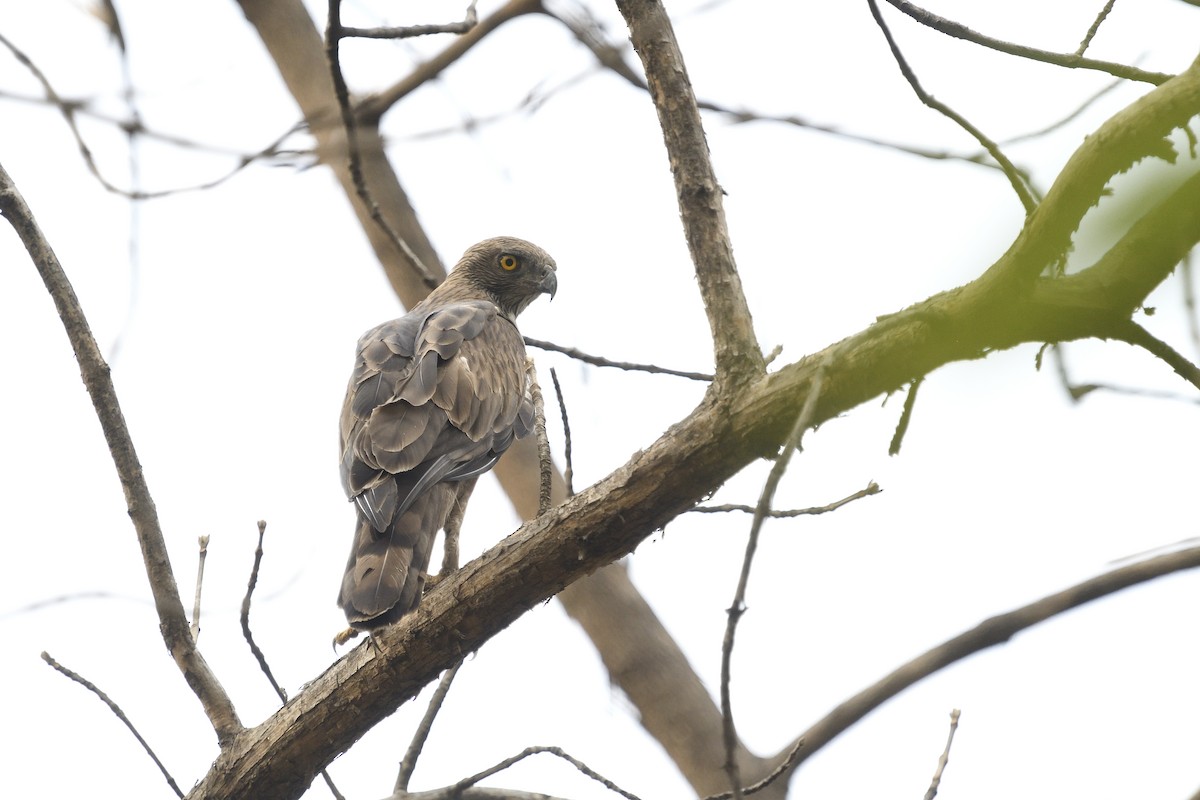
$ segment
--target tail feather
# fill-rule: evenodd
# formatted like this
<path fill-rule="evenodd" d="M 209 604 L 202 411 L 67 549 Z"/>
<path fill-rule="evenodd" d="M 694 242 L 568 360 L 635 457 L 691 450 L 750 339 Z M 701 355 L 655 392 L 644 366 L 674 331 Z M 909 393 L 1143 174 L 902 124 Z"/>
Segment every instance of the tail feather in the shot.
<path fill-rule="evenodd" d="M 454 484 L 440 484 L 432 487 L 418 498 L 383 531 L 378 531 L 360 510 L 351 553 L 347 563 L 338 600 L 352 626 L 367 629 L 389 624 L 417 607 L 420 601 L 437 532 L 444 525 L 456 492 Z"/>

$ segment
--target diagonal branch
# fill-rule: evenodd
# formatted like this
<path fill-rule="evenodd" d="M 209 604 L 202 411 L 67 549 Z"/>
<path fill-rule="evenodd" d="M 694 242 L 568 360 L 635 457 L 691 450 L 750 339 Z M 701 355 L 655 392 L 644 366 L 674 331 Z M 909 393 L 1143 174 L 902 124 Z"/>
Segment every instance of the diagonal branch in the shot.
<path fill-rule="evenodd" d="M 617 0 L 617 5 L 629 27 L 632 44 L 642 60 L 651 97 L 657 110 L 675 183 L 678 205 L 714 342 L 717 377 L 712 387 L 718 394 L 728 386 L 735 387 L 761 374 L 765 369 L 763 356 L 754 332 L 750 311 L 741 285 L 723 208 L 723 192 L 713 169 L 697 103 L 669 17 L 659 0 Z"/>
<path fill-rule="evenodd" d="M 435 79 L 441 72 L 461 58 L 488 35 L 506 22 L 523 15 L 542 11 L 542 0 L 511 0 L 463 33 L 432 59 L 419 65 L 407 76 L 390 87 L 366 98 L 356 107 L 356 114 L 363 125 L 377 125 L 382 115 L 398 102 L 424 84 Z"/>
<path fill-rule="evenodd" d="M 243 729 L 230 699 L 194 644 L 154 505 L 116 395 L 111 376 L 71 284 L 26 203 L 4 168 L 0 165 L 0 211 L 17 231 L 55 304 L 77 358 L 84 383 L 91 398 L 123 488 L 129 513 L 139 542 L 164 642 L 193 692 L 198 696 L 221 744 L 226 744 Z"/>
<path fill-rule="evenodd" d="M 1106 573 L 1012 611 L 990 618 L 906 663 L 879 681 L 841 704 L 803 734 L 806 745 L 799 758 L 800 763 L 870 712 L 912 685 L 946 667 L 973 654 L 1008 641 L 1019 632 L 1079 606 L 1136 585 L 1176 572 L 1200 567 L 1200 547 L 1193 547 L 1135 563 Z"/>
<path fill-rule="evenodd" d="M 113 713 L 128 729 L 161 772 L 173 792 L 180 798 L 184 796 L 173 777 L 149 744 L 140 733 L 122 709 L 103 691 L 94 684 L 80 675 L 62 665 L 47 653 L 43 651 L 40 656 L 47 664 L 57 671 L 90 691 L 106 704 Z"/>
<path fill-rule="evenodd" d="M 1073 154 L 1011 247 L 989 270 L 985 278 L 1010 289 L 1019 289 L 1058 261 L 1068 249 L 1073 235 L 1084 215 L 1105 195 L 1110 180 L 1144 158 L 1157 157 L 1173 163 L 1177 154 L 1167 136 L 1200 112 L 1200 57 L 1186 71 L 1164 83 L 1113 116 L 1083 142 Z"/>
<path fill-rule="evenodd" d="M 1062 67 L 1093 70 L 1105 72 L 1116 77 L 1159 85 L 1173 77 L 1163 73 L 1150 72 L 1122 64 L 1086 58 L 1076 53 L 1056 53 L 1000 40 L 976 32 L 961 24 L 936 15 L 905 0 L 886 0 L 893 6 L 921 24 L 953 37 L 965 40 L 1000 52 Z"/>
<path fill-rule="evenodd" d="M 868 4 L 877 25 L 883 34 L 896 61 L 903 75 L 922 103 L 947 117 L 968 132 L 988 153 L 1000 166 L 1019 198 L 1027 215 L 1033 211 L 1036 204 L 1025 178 L 1000 149 L 997 144 L 959 113 L 927 92 L 921 85 L 915 73 L 909 65 L 881 14 L 876 0 L 868 0 Z"/>

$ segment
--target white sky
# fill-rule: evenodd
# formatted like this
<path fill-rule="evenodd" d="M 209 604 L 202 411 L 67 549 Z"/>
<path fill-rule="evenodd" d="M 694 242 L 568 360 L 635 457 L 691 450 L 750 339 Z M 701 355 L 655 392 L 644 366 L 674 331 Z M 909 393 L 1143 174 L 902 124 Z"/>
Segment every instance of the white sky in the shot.
<path fill-rule="evenodd" d="M 336 480 L 335 422 L 358 333 L 402 312 L 327 170 L 255 165 L 218 188 L 141 204 L 137 212 L 135 268 L 130 261 L 131 207 L 90 178 L 59 114 L 36 104 L 0 99 L 0 161 L 17 182 L 75 285 L 103 349 L 112 354 L 113 373 L 190 608 L 197 536 L 210 534 L 200 646 L 250 725 L 277 706 L 242 640 L 237 618 L 260 518 L 270 523 L 252 625 L 280 680 L 292 693 L 331 663 L 330 636 L 344 624 L 334 601 L 354 517 Z M 1196 404 L 1099 392 L 1072 406 L 1051 370 L 1034 371 L 1035 346 L 936 371 L 923 386 L 901 456 L 885 455 L 901 399 L 866 404 L 809 436 L 776 501 L 783 508 L 824 504 L 877 480 L 885 492 L 828 516 L 767 524 L 733 663 L 739 732 L 756 752 L 772 753 L 846 697 L 914 655 L 967 627 L 1105 569 L 1112 560 L 1195 535 Z M 4 548 L 0 563 L 0 795 L 169 797 L 159 773 L 102 703 L 41 663 L 43 649 L 99 685 L 125 710 L 186 790 L 217 754 L 211 729 L 163 647 L 119 485 L 56 313 L 13 232 L 0 232 L 0 436 Z M 543 244 L 560 263 L 560 294 L 522 317 L 525 333 L 617 359 L 709 370 L 711 348 L 649 99 L 606 73 L 551 20 L 515 21 L 385 119 L 398 172 L 446 261 L 484 236 L 508 232 Z M 923 795 L 944 741 L 951 707 L 964 710 L 942 797 L 1188 797 L 1199 785 L 1197 577 L 1185 574 L 1108 599 L 1028 632 L 909 690 L 804 765 L 792 791 L 825 798 Z M 789 363 L 936 291 L 969 281 L 1005 249 L 1020 225 L 1020 205 L 1000 174 L 959 162 L 931 162 L 780 125 L 734 125 L 712 114 L 705 121 L 760 342 Z M 531 611 L 465 665 L 412 782 L 413 790 L 447 784 L 533 744 L 557 744 L 641 798 L 687 798 L 691 793 L 614 689 L 580 631 L 553 602 Z M 697 13 L 698 1 L 669 6 L 700 97 L 931 148 L 974 152 L 967 135 L 916 102 L 862 4 L 744 0 Z M 121 1 L 139 107 L 151 129 L 249 153 L 288 130 L 299 114 L 235 3 L 180 4 Z M 1022 62 L 935 35 L 884 9 L 924 86 L 998 140 L 1053 123 L 1111 80 Z M 692 514 L 647 540 L 630 561 L 634 578 L 712 689 L 717 686 L 721 637 L 749 520 Z M 571 413 L 577 487 L 602 477 L 692 409 L 701 387 L 679 379 L 599 370 L 537 352 L 540 369 L 558 368 Z M 117 54 L 81 2 L 0 0 L 0 31 L 31 56 L 60 93 L 124 115 Z M 1199 10 L 1176 1 L 1118 2 L 1089 55 L 1177 73 L 1193 59 Z M 1102 2 L 944 2 L 929 7 L 992 35 L 1060 51 L 1074 50 Z M 424 696 L 378 727 L 330 769 L 352 800 L 386 796 Z M 1194 395 L 1167 367 L 1120 343 L 1085 343 L 1067 349 L 1074 378 Z M 1149 87 L 1124 85 L 1049 138 L 1007 150 L 1045 188 L 1082 137 Z M 343 46 L 351 85 L 362 91 L 385 86 L 445 40 L 350 43 Z M 213 179 L 235 159 L 146 142 L 140 150 L 143 187 L 161 190 Z M 611 796 L 571 769 L 542 756 L 491 784 L 582 799 Z M 468 516 L 463 557 L 476 555 L 518 525 L 494 484 L 481 481 Z M 348 2 L 347 24 L 407 24 L 455 17 L 457 6 Z M 1155 293 L 1147 326 L 1191 356 L 1178 280 Z M 80 126 L 111 181 L 129 182 L 123 136 L 85 116 Z M 531 91 L 584 76 L 532 114 L 517 113 L 468 134 L 416 136 L 515 107 Z M 753 503 L 767 467 L 757 463 L 726 485 L 716 501 Z M 0 53 L 0 91 L 37 97 L 39 86 L 11 57 Z M 1118 235 L 1108 202 L 1087 223 L 1096 239 Z M 621 31 L 615 9 L 598 2 L 593 10 Z M 25 609 L 68 594 L 82 599 Z"/>

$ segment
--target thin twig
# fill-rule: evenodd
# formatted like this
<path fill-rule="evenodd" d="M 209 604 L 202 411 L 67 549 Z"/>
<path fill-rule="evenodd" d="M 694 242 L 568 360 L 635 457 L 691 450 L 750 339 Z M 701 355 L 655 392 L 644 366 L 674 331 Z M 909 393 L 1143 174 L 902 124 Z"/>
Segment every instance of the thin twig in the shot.
<path fill-rule="evenodd" d="M 551 746 L 530 746 L 516 755 L 506 759 L 470 777 L 461 780 L 449 787 L 452 796 L 457 796 L 457 793 L 474 785 L 483 780 L 508 768 L 530 756 L 543 753 L 555 756 L 571 764 L 584 775 L 629 800 L 641 800 L 637 796 L 621 788 L 589 767 L 583 762 L 566 753 L 562 748 Z"/>
<path fill-rule="evenodd" d="M 539 463 L 539 490 L 538 517 L 550 510 L 553 466 L 547 434 L 543 396 L 536 375 L 536 371 L 533 358 L 526 356 L 526 370 L 530 387 L 530 394 L 534 412 L 534 425 Z"/>
<path fill-rule="evenodd" d="M 793 518 L 799 516 L 824 514 L 839 509 L 846 504 L 883 491 L 873 480 L 867 487 L 843 498 L 823 506 L 795 509 L 781 510 L 769 509 L 763 513 L 766 518 Z M 757 513 L 759 507 L 740 504 L 725 504 L 712 506 L 695 506 L 689 512 L 710 513 L 725 513 L 730 512 Z"/>
<path fill-rule="evenodd" d="M 261 670 L 283 704 L 287 704 L 288 698 L 287 693 L 276 680 L 263 652 L 255 642 L 250 626 L 249 619 L 252 597 L 256 587 L 262 559 L 264 554 L 263 543 L 267 524 L 264 519 L 257 522 L 258 536 L 251 573 L 241 607 L 240 620 L 244 637 Z M 323 769 L 321 774 L 332 794 L 338 800 L 344 800 L 343 796 L 336 787 L 327 771 Z"/>
<path fill-rule="evenodd" d="M 1000 144 L 1007 146 L 1043 137 L 1063 127 L 1077 118 L 1102 98 L 1124 84 L 1122 80 L 1118 79 L 1113 81 L 1086 99 L 1070 112 L 1061 118 L 1039 129 L 1016 135 L 1005 139 Z"/>
<path fill-rule="evenodd" d="M 97 590 L 89 590 L 58 595 L 34 601 L 25 605 L 0 613 L 0 620 L 35 612 L 57 605 L 96 599 L 107 600 L 119 600 L 148 605 L 147 601 L 143 598 Z"/>
<path fill-rule="evenodd" d="M 342 27 L 341 32 L 342 37 L 351 37 L 381 39 L 403 39 L 443 33 L 464 34 L 474 28 L 478 21 L 476 8 L 477 0 L 472 0 L 462 21 L 452 23 L 419 25 L 399 27 L 380 27 L 368 28 Z"/>
<path fill-rule="evenodd" d="M 197 641 L 200 630 L 201 596 L 208 543 L 210 538 L 207 534 L 198 539 L 199 550 L 194 602 L 192 621 L 190 630 L 193 641 Z"/>
<path fill-rule="evenodd" d="M 1106 4 L 1090 26 L 1075 53 L 1076 56 L 1082 57 L 1090 45 L 1091 42 L 1097 33 L 1100 26 L 1107 18 L 1115 4 L 1115 0 L 1107 0 Z"/>
<path fill-rule="evenodd" d="M 57 671 L 86 688 L 101 699 L 134 736 L 162 773 L 168 784 L 178 797 L 182 798 L 184 794 L 157 755 L 118 705 L 96 686 L 78 674 L 60 664 L 46 652 L 42 652 L 41 657 L 45 662 Z"/>
<path fill-rule="evenodd" d="M 286 692 L 279 684 L 275 678 L 263 653 L 255 641 L 249 623 L 249 619 L 252 597 L 257 583 L 261 562 L 264 554 L 263 542 L 267 525 L 265 519 L 257 522 L 258 536 L 252 568 L 241 607 L 240 619 L 243 635 L 260 668 L 282 703 L 286 703 L 288 699 Z"/>
<path fill-rule="evenodd" d="M 407 792 L 410 779 L 415 769 L 417 761 L 427 740 L 435 719 L 441 708 L 456 674 L 464 662 L 460 661 L 452 667 L 444 672 L 438 685 L 431 697 L 425 713 L 415 732 L 400 764 L 398 774 L 394 786 L 394 793 Z"/>
<path fill-rule="evenodd" d="M 346 136 L 348 168 L 358 197 L 368 211 L 370 217 L 403 254 L 425 285 L 431 289 L 437 286 L 438 282 L 408 244 L 385 217 L 366 185 L 358 139 L 358 127 L 340 62 L 339 43 L 345 32 L 340 20 L 340 0 L 329 0 L 326 42 L 326 53 Z"/>
<path fill-rule="evenodd" d="M 686 378 L 699 381 L 712 381 L 714 376 L 710 374 L 675 370 L 654 365 L 610 360 L 602 357 L 590 355 L 575 348 L 562 346 L 549 342 L 535 339 L 525 336 L 524 341 L 526 345 L 548 351 L 557 352 L 595 366 L 615 368 L 630 371 L 642 371 L 657 374 L 663 374 Z"/>
<path fill-rule="evenodd" d="M 164 642 L 192 691 L 201 702 L 221 744 L 231 741 L 243 729 L 230 698 L 195 646 L 154 505 L 107 367 L 70 281 L 9 174 L 0 165 L 0 212 L 17 231 L 55 304 L 80 367 L 81 376 L 92 401 L 123 489 L 129 514 L 136 531 Z"/>
<path fill-rule="evenodd" d="M 575 493 L 573 487 L 573 475 L 572 442 L 568 414 L 559 380 L 554 367 L 550 367 L 550 373 L 559 405 L 564 437 L 564 461 L 563 478 L 566 489 L 566 497 L 573 497 Z"/>
<path fill-rule="evenodd" d="M 416 66 L 412 72 L 396 83 L 384 90 L 363 98 L 356 108 L 356 115 L 363 124 L 376 124 L 386 112 L 402 99 L 419 88 L 432 82 L 448 67 L 463 57 L 477 44 L 504 23 L 523 15 L 543 11 L 541 0 L 510 0 L 465 33 L 451 41 L 446 48 L 428 60 Z"/>
<path fill-rule="evenodd" d="M 182 147 L 201 148 L 200 144 L 178 137 L 148 131 L 136 113 L 129 120 L 116 120 L 85 109 L 81 102 L 66 99 L 59 95 L 47 78 L 25 53 L 0 33 L 0 41 L 34 76 L 41 84 L 46 97 L 38 101 L 48 103 L 57 108 L 67 124 L 88 170 L 106 191 L 133 200 L 157 199 L 183 193 L 203 191 L 223 184 L 260 159 L 285 153 L 280 147 L 283 141 L 303 127 L 303 123 L 298 123 L 264 149 L 252 154 L 238 154 L 238 164 L 230 171 L 211 180 L 193 185 L 153 191 L 145 191 L 138 188 L 124 188 L 113 183 L 101 172 L 93 154 L 83 137 L 76 120 L 77 115 L 84 112 L 116 125 L 129 135 L 145 135 Z"/>
<path fill-rule="evenodd" d="M 886 0 L 893 6 L 921 24 L 950 36 L 972 42 L 996 51 L 1062 67 L 1094 70 L 1104 72 L 1120 78 L 1160 85 L 1174 76 L 1168 74 L 1145 71 L 1128 65 L 1085 58 L 1072 53 L 1056 53 L 1011 43 L 978 33 L 959 23 L 941 17 L 904 0 Z"/>
<path fill-rule="evenodd" d="M 889 456 L 897 455 L 900 451 L 903 439 L 909 426 L 918 390 L 924 378 L 920 377 L 912 381 L 904 403 L 901 416 L 897 423 L 888 451 Z"/>
<path fill-rule="evenodd" d="M 961 713 L 959 709 L 953 709 L 950 713 L 950 728 L 943 752 L 939 758 L 937 766 L 929 787 L 923 800 L 934 800 L 937 794 L 944 771 L 947 765 L 951 748 Z"/>
<path fill-rule="evenodd" d="M 742 789 L 742 794 L 750 795 L 764 790 L 780 778 L 788 774 L 795 765 L 799 753 L 804 746 L 804 739 L 799 739 L 792 745 L 783 761 L 761 780 Z M 727 791 L 707 796 L 702 800 L 731 800 L 733 792 Z"/>
<path fill-rule="evenodd" d="M 736 125 L 757 122 L 782 124 L 836 137 L 845 140 L 887 149 L 929 159 L 962 161 L 991 169 L 1001 170 L 1000 166 L 981 155 L 964 154 L 919 147 L 844 130 L 840 127 L 814 122 L 795 115 L 777 115 L 724 105 L 713 101 L 697 99 L 698 108 L 726 116 L 729 122 Z M 546 12 L 565 25 L 578 40 L 593 53 L 600 67 L 610 71 L 640 90 L 648 91 L 645 79 L 624 59 L 625 43 L 610 40 L 602 26 L 582 4 L 575 3 L 570 13 L 560 4 Z"/>
<path fill-rule="evenodd" d="M 1114 338 L 1142 348 L 1168 364 L 1178 375 L 1200 390 L 1200 369 L 1168 344 L 1154 336 L 1142 326 L 1130 320 L 1114 332 Z"/>
<path fill-rule="evenodd" d="M 737 624 L 745 609 L 745 598 L 752 564 L 762 524 L 768 513 L 777 487 L 794 452 L 799 451 L 803 434 L 812 425 L 818 401 L 823 390 L 826 361 L 822 361 L 814 373 L 806 398 L 780 453 L 766 479 L 754 514 L 735 595 L 727 613 L 727 624 L 722 645 L 720 690 L 723 722 L 723 730 L 726 758 L 725 769 L 729 774 L 733 800 L 742 798 L 742 783 L 736 757 L 738 739 L 734 725 L 730 694 L 731 662 Z"/>
<path fill-rule="evenodd" d="M 1024 177 L 1003 153 L 999 146 L 960 114 L 925 91 L 898 46 L 880 12 L 876 0 L 868 0 L 868 5 L 877 24 L 883 34 L 902 73 L 922 103 L 944 115 L 956 123 L 974 137 L 1000 165 L 1022 204 L 1027 215 L 1033 212 L 1037 204 Z"/>

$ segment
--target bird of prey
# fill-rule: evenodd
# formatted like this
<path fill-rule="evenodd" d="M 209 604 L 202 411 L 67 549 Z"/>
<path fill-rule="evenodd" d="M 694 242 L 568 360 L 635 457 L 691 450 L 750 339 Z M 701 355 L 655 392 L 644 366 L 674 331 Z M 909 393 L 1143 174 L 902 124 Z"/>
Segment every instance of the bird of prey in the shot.
<path fill-rule="evenodd" d="M 340 419 L 341 478 L 344 489 L 357 508 L 357 525 L 338 600 L 352 628 L 335 640 L 342 643 L 360 630 L 371 630 L 395 621 L 419 605 L 435 535 L 480 474 L 490 469 L 514 440 L 527 434 L 533 425 L 532 402 L 528 399 L 524 343 L 514 320 L 541 293 L 556 294 L 556 263 L 544 250 L 521 239 L 498 236 L 470 247 L 445 281 L 403 317 L 379 325 L 361 336 Z"/>

